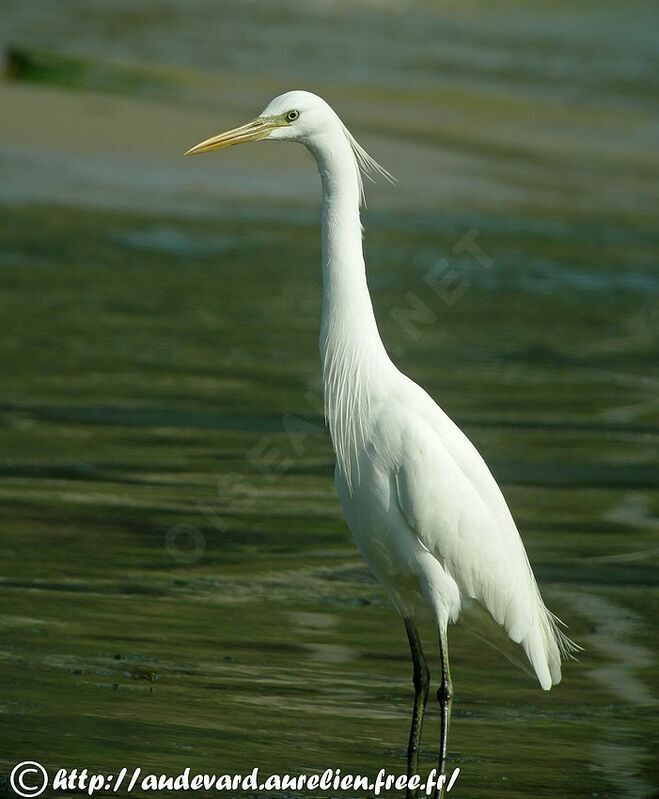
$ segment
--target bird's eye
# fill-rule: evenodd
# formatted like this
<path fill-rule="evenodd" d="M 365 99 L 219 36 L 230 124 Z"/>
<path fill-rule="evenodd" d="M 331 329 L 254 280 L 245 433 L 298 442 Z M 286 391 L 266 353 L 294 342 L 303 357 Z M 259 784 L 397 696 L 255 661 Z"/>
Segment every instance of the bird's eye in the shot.
<path fill-rule="evenodd" d="M 301 113 L 297 110 L 290 110 L 286 115 L 286 119 L 288 122 L 292 122 L 298 119 Z"/>

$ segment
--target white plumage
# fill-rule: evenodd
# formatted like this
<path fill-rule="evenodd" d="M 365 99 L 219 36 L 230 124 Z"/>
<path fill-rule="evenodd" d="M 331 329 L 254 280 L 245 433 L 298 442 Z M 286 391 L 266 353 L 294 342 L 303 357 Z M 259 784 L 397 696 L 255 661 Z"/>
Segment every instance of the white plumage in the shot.
<path fill-rule="evenodd" d="M 445 705 L 450 709 L 450 686 L 445 639 L 447 624 L 460 620 L 519 662 L 511 642 L 520 645 L 542 688 L 547 689 L 561 680 L 561 660 L 576 648 L 557 627 L 557 619 L 545 608 L 513 518 L 499 487 L 475 447 L 426 392 L 399 371 L 389 359 L 379 335 L 366 280 L 359 207 L 363 199 L 362 174 L 389 176 L 356 142 L 334 112 L 319 96 L 294 90 L 273 100 L 253 123 L 197 145 L 194 153 L 245 141 L 245 136 L 302 142 L 315 157 L 322 182 L 322 260 L 323 288 L 320 345 L 326 416 L 336 456 L 336 484 L 343 511 L 363 556 L 405 620 L 415 661 L 415 683 L 421 719 L 427 693 L 427 670 L 413 622 L 419 604 L 429 605 L 440 634 Z M 415 768 L 421 721 L 414 721 L 407 764 Z M 442 720 L 442 746 L 446 745 L 447 714 Z"/>

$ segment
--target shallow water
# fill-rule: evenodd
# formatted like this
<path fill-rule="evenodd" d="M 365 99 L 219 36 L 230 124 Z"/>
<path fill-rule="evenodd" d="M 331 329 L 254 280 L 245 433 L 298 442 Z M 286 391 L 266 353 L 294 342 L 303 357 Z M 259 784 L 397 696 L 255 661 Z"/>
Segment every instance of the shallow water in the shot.
<path fill-rule="evenodd" d="M 35 180 L 21 182 L 12 143 L 0 138 L 5 183 L 0 231 L 2 404 L 0 408 L 2 593 L 3 740 L 2 771 L 24 759 L 114 773 L 124 766 L 156 771 L 299 773 L 335 768 L 354 773 L 402 772 L 412 696 L 405 632 L 360 560 L 339 513 L 332 485 L 332 452 L 322 424 L 317 346 L 319 302 L 317 190 L 308 161 L 290 162 L 306 177 L 294 194 L 272 174 L 246 158 L 226 169 L 249 176 L 237 203 L 207 188 L 226 173 L 193 179 L 176 209 L 176 180 L 189 167 L 154 161 L 133 175 L 128 158 L 111 183 L 105 152 L 82 154 L 79 172 L 64 168 L 72 156 L 28 147 L 21 154 Z M 505 3 L 490 49 L 483 37 L 493 17 L 423 5 L 322 4 L 278 18 L 245 49 L 226 44 L 211 58 L 213 26 L 182 28 L 179 5 L 151 2 L 139 13 L 120 3 L 102 14 L 103 32 L 71 15 L 29 34 L 36 43 L 62 47 L 77 23 L 78 50 L 168 63 L 179 60 L 200 71 L 237 70 L 267 40 L 271 82 L 289 80 L 291 48 L 299 48 L 309 78 L 327 79 L 327 55 L 305 47 L 304 31 L 326 17 L 325 33 L 344 53 L 333 79 L 362 124 L 369 117 L 360 97 L 381 115 L 368 131 L 406 165 L 397 200 L 377 186 L 365 217 L 370 282 L 384 340 L 400 366 L 426 387 L 480 447 L 509 499 L 546 600 L 586 650 L 549 694 L 458 628 L 450 630 L 455 697 L 450 762 L 463 770 L 452 795 L 470 797 L 652 797 L 657 793 L 658 614 L 657 239 L 648 192 L 657 164 L 645 152 L 655 123 L 646 96 L 653 60 L 643 45 L 651 33 L 639 22 L 617 32 L 615 15 L 599 17 L 594 32 L 565 20 L 590 21 L 587 5 L 545 4 L 516 16 Z M 472 44 L 441 50 L 454 69 L 439 71 L 427 52 L 405 41 L 382 70 L 341 35 L 361 30 L 372 49 L 386 46 L 394 23 L 427 35 L 459 28 Z M 455 91 L 466 120 L 489 119 L 498 144 L 492 151 L 485 128 L 468 135 L 457 121 L 430 116 L 407 134 L 397 113 L 383 114 L 383 83 L 389 96 L 419 110 L 430 96 Z M 179 116 L 186 104 L 219 104 L 197 73 L 188 88 L 158 100 Z M 565 87 L 551 52 L 580 53 L 593 36 L 597 43 L 579 63 L 578 80 Z M 566 121 L 559 111 L 577 85 L 602 117 Z M 241 4 L 225 19 L 224 36 L 269 15 L 265 5 Z M 439 715 L 430 702 L 422 754 L 424 772 L 433 765 Z M 529 148 L 519 150 L 504 121 L 514 105 L 528 132 Z M 554 103 L 562 136 L 547 143 L 544 121 L 530 113 Z M 456 183 L 425 175 L 427 158 L 443 159 Z M 26 37 L 27 21 L 16 4 L 4 31 Z M 433 200 L 433 179 L 440 197 L 459 189 L 456 204 Z M 155 177 L 149 191 L 132 190 L 146 172 Z M 417 98 L 403 90 L 411 75 L 420 78 Z M 43 2 L 33 12 L 49 20 L 56 5 Z M 611 122 L 626 104 L 628 128 Z M 495 94 L 480 94 L 486 68 Z M 638 148 L 628 151 L 629 130 L 638 131 Z M 432 653 L 434 634 L 425 622 L 426 649 Z M 588 129 L 605 148 L 594 153 Z"/>
<path fill-rule="evenodd" d="M 366 773 L 402 769 L 409 700 L 409 668 L 403 631 L 362 565 L 339 515 L 331 484 L 332 458 L 318 409 L 317 324 L 316 225 L 259 221 L 259 240 L 249 241 L 249 220 L 186 221 L 37 208 L 8 212 L 2 228 L 2 253 L 22 253 L 24 261 L 4 264 L 3 316 L 7 325 L 2 436 L 3 547 L 4 706 L 13 730 L 3 752 L 6 764 L 39 752 L 50 764 L 131 765 L 164 769 L 298 771 L 329 766 Z M 653 297 L 635 290 L 603 292 L 599 283 L 561 292 L 520 288 L 514 263 L 502 270 L 499 283 L 476 283 L 453 305 L 431 304 L 439 318 L 409 335 L 392 314 L 404 288 L 431 302 L 387 248 L 393 231 L 374 222 L 368 238 L 372 256 L 389 251 L 372 283 L 385 341 L 403 343 L 397 360 L 426 385 L 477 442 L 505 486 L 544 592 L 586 650 L 579 664 L 567 664 L 565 682 L 547 696 L 498 656 L 456 630 L 451 642 L 457 696 L 451 746 L 463 795 L 526 796 L 650 796 L 652 736 L 656 734 L 656 513 L 656 383 L 650 376 L 649 332 L 638 322 L 653 311 Z M 423 761 L 430 768 L 436 716 L 430 709 Z M 427 246 L 426 234 L 408 233 L 410 252 Z M 501 260 L 494 235 L 486 246 L 495 264 Z M 22 233 L 38 223 L 42 231 L 38 242 Z M 567 236 L 561 245 L 574 256 L 580 247 Z M 209 252 L 199 241 L 217 242 L 223 253 Z M 451 233 L 435 242 L 450 252 Z"/>

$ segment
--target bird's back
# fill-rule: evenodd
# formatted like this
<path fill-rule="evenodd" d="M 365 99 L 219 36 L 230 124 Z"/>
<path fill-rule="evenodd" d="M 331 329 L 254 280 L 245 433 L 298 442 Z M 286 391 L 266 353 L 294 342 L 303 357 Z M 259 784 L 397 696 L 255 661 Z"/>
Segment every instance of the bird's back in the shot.
<path fill-rule="evenodd" d="M 446 574 L 457 584 L 465 623 L 510 657 L 510 647 L 501 646 L 503 630 L 508 638 L 522 647 L 542 687 L 546 690 L 561 680 L 561 658 L 568 656 L 574 646 L 557 627 L 557 620 L 544 605 L 514 520 L 498 485 L 481 456 L 467 437 L 421 388 L 399 372 L 379 412 L 378 424 L 377 440 L 394 442 L 387 455 L 394 482 L 394 493 L 403 517 L 422 546 L 434 556 Z"/>

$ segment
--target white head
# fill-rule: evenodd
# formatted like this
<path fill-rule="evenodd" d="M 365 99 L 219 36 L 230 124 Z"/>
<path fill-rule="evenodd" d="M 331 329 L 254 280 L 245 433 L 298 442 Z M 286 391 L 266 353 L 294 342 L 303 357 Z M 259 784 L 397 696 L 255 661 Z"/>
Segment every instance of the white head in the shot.
<path fill-rule="evenodd" d="M 285 93 L 273 99 L 260 114 L 258 118 L 275 121 L 280 124 L 272 130 L 268 139 L 299 142 L 307 144 L 319 136 L 337 134 L 343 131 L 344 126 L 338 116 L 324 100 L 318 96 L 306 91 L 297 90 Z"/>
<path fill-rule="evenodd" d="M 372 180 L 376 174 L 382 175 L 393 182 L 393 177 L 368 155 L 352 136 L 333 109 L 321 98 L 309 92 L 296 89 L 276 97 L 268 104 L 258 117 L 246 124 L 205 140 L 188 150 L 186 155 L 198 154 L 258 140 L 273 140 L 298 142 L 304 144 L 316 155 L 321 142 L 347 141 L 355 164 L 361 189 L 361 174 Z"/>

